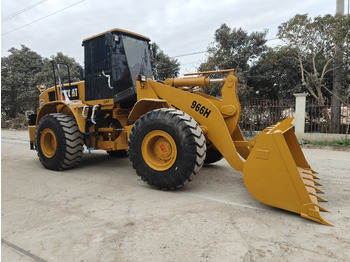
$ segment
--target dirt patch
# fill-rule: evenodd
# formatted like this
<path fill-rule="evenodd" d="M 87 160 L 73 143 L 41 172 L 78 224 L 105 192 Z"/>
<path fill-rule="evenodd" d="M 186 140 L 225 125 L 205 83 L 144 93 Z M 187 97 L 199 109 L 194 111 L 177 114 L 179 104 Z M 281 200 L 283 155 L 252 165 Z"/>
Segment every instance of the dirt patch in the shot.
<path fill-rule="evenodd" d="M 323 217 L 333 223 L 334 227 L 326 226 L 303 218 L 299 215 L 262 204 L 250 195 L 244 184 L 242 174 L 232 169 L 226 161 L 222 160 L 213 165 L 203 167 L 192 182 L 179 190 L 171 191 L 162 191 L 151 188 L 138 177 L 132 167 L 128 158 L 112 158 L 105 152 L 85 152 L 80 167 L 61 172 L 45 170 L 38 159 L 36 152 L 29 150 L 28 131 L 2 130 L 2 238 L 7 241 L 47 261 L 232 261 L 350 261 L 350 189 L 350 181 L 349 152 L 303 147 L 303 151 L 311 167 L 318 172 L 325 193 L 321 195 L 329 201 L 321 204 L 332 213 L 321 213 Z M 27 261 L 28 257 L 2 244 L 2 261 Z"/>

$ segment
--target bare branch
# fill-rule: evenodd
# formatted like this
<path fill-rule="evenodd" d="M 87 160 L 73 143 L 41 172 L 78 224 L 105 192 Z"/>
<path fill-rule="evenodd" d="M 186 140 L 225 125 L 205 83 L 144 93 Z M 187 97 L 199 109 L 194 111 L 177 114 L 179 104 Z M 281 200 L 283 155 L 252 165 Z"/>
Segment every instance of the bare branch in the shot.
<path fill-rule="evenodd" d="M 312 60 L 313 66 L 313 70 L 315 74 L 317 73 L 316 62 L 316 57 L 317 53 L 313 54 Z"/>

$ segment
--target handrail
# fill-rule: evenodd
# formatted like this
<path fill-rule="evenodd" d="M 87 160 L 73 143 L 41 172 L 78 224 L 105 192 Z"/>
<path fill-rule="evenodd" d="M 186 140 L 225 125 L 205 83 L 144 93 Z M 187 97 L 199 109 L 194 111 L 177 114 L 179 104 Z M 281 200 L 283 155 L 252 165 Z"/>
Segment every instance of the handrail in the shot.
<path fill-rule="evenodd" d="M 69 98 L 69 97 L 66 90 L 64 88 L 60 71 L 60 66 L 58 65 L 62 64 L 66 66 L 68 71 L 68 76 L 69 86 L 71 86 L 70 76 L 69 65 L 65 63 L 59 63 L 55 60 L 51 60 L 52 64 L 54 77 L 55 87 L 57 86 L 56 81 L 55 67 L 56 67 L 58 80 L 59 84 L 59 91 L 61 98 L 61 100 L 64 100 L 66 104 L 71 104 L 72 102 Z M 64 99 L 63 97 L 62 93 L 63 95 L 64 93 Z M 57 91 L 56 92 L 57 94 Z"/>

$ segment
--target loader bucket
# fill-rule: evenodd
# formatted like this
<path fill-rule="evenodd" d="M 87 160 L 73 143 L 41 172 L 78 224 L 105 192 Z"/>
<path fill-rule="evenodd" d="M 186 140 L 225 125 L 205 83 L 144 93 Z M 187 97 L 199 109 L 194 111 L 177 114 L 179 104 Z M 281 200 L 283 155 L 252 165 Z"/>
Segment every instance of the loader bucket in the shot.
<path fill-rule="evenodd" d="M 325 208 L 319 205 L 318 201 L 327 201 L 316 194 L 323 191 L 315 186 L 321 184 L 316 181 L 318 178 L 308 164 L 300 147 L 293 130 L 294 118 L 289 118 L 273 126 L 267 128 L 263 131 L 251 141 L 253 147 L 243 167 L 243 174 L 244 182 L 249 192 L 258 200 L 265 204 L 283 209 L 300 214 L 303 217 L 323 224 L 332 226 L 333 224 L 329 222 L 320 215 L 320 211 L 329 211 Z"/>

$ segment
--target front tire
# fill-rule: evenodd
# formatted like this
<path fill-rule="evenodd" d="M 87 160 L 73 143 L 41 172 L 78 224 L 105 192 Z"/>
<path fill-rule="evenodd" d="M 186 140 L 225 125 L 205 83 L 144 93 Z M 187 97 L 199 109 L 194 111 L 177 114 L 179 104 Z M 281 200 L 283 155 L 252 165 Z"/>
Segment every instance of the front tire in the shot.
<path fill-rule="evenodd" d="M 150 185 L 160 189 L 167 190 L 181 187 L 193 179 L 203 165 L 206 154 L 206 145 L 205 138 L 200 127 L 194 119 L 185 113 L 181 111 L 173 109 L 158 109 L 147 113 L 136 121 L 131 131 L 129 138 L 128 147 L 129 155 L 132 165 L 140 177 Z"/>
<path fill-rule="evenodd" d="M 39 122 L 36 133 L 36 145 L 40 162 L 48 169 L 53 170 L 61 170 L 71 168 L 79 164 L 82 158 L 84 141 L 83 135 L 79 130 L 78 126 L 75 119 L 68 115 L 57 113 L 52 113 L 54 114 L 45 115 Z"/>

